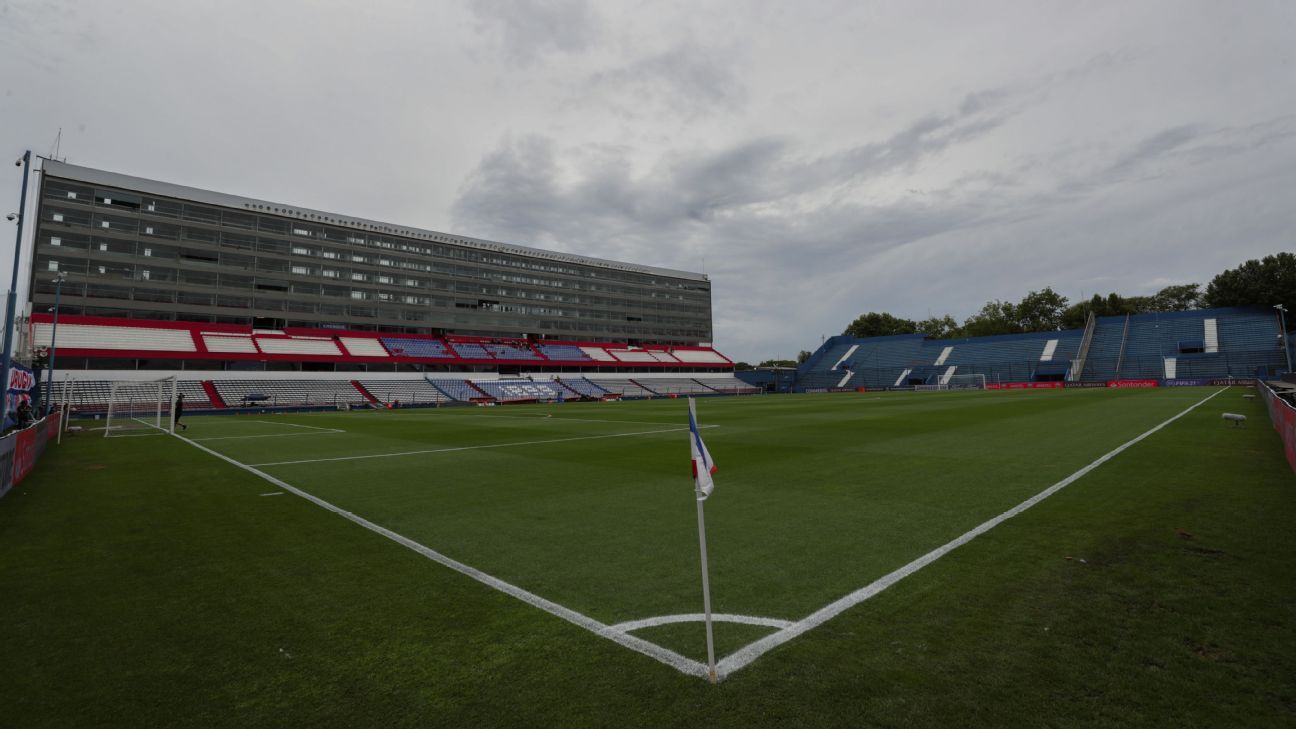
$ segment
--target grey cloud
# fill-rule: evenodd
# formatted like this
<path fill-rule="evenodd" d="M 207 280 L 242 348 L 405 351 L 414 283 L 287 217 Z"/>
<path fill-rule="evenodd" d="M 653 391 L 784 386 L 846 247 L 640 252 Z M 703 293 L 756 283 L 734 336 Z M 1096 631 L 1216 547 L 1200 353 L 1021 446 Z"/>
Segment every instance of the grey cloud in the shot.
<path fill-rule="evenodd" d="M 692 41 L 686 40 L 665 51 L 644 57 L 617 68 L 592 74 L 586 82 L 586 98 L 598 100 L 594 103 L 610 105 L 624 116 L 636 116 L 651 110 L 664 109 L 687 119 L 722 110 L 731 110 L 741 106 L 747 97 L 747 88 L 738 71 L 738 53 L 722 49 L 703 47 Z"/>
<path fill-rule="evenodd" d="M 586 50 L 596 43 L 600 22 L 587 0 L 475 0 L 468 5 L 476 20 L 479 31 L 496 35 L 505 58 L 518 65 L 530 65 L 548 53 L 578 53 Z"/>

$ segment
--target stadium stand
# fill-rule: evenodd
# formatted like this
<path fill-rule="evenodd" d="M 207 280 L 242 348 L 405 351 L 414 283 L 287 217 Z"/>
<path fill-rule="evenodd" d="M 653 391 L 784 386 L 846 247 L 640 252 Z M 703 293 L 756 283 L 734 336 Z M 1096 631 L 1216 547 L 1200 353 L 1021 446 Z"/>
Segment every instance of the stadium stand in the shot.
<path fill-rule="evenodd" d="M 69 389 L 67 399 L 76 412 L 82 414 L 92 414 L 106 411 L 113 383 L 107 380 L 75 380 Z M 177 380 L 177 392 L 184 393 L 187 407 L 196 409 L 211 408 L 212 403 L 201 381 L 193 380 Z M 146 393 L 147 388 L 142 386 L 138 390 L 145 401 L 151 402 L 156 398 L 152 391 Z M 54 396 L 55 401 L 63 399 L 63 387 L 60 383 Z"/>
<path fill-rule="evenodd" d="M 499 402 L 516 402 L 553 400 L 567 397 L 559 385 L 544 381 L 536 382 L 528 380 L 485 380 L 474 383 L 482 390 Z"/>
<path fill-rule="evenodd" d="M 583 350 L 579 347 L 574 345 L 544 344 L 539 344 L 536 349 L 546 358 L 553 361 L 574 362 L 592 362 L 592 358 Z"/>
<path fill-rule="evenodd" d="M 348 353 L 353 356 L 374 357 L 387 357 L 388 353 L 379 340 L 373 338 L 339 337 L 339 341 Z"/>
<path fill-rule="evenodd" d="M 249 361 L 344 364 L 381 364 L 389 368 L 393 357 L 403 364 L 423 362 L 440 365 L 474 367 L 485 364 L 528 366 L 540 371 L 576 366 L 584 368 L 611 368 L 628 371 L 725 371 L 732 367 L 731 361 L 707 347 L 671 348 L 661 344 L 630 348 L 626 345 L 551 341 L 535 346 L 521 339 L 504 340 L 453 336 L 446 338 L 424 335 L 375 335 L 367 332 L 290 327 L 279 330 L 262 330 L 243 325 L 190 322 L 168 322 L 70 315 L 60 318 L 58 349 L 61 356 L 86 358 L 86 369 L 95 369 L 95 360 L 109 359 L 106 369 L 137 369 L 143 362 L 123 366 L 122 359 L 156 360 L 160 358 L 209 360 L 205 369 L 246 369 L 211 364 L 211 360 L 226 362 Z M 30 329 L 32 345 L 41 347 L 49 345 L 53 330 L 49 312 L 33 312 Z"/>
<path fill-rule="evenodd" d="M 488 397 L 464 379 L 436 379 L 428 378 L 428 382 L 450 399 L 459 402 L 470 402 L 489 399 Z"/>
<path fill-rule="evenodd" d="M 205 347 L 209 352 L 218 353 L 255 353 L 259 352 L 253 339 L 250 335 L 213 334 L 203 332 L 202 336 Z"/>
<path fill-rule="evenodd" d="M 385 406 L 398 402 L 402 405 L 417 405 L 438 404 L 450 401 L 448 397 L 425 379 L 416 379 L 386 380 L 364 379 L 358 380 L 366 390 Z"/>
<path fill-rule="evenodd" d="M 379 340 L 393 356 L 414 358 L 437 359 L 452 359 L 456 356 L 443 341 L 434 339 L 405 337 L 383 337 Z"/>
<path fill-rule="evenodd" d="M 642 378 L 635 381 L 643 387 L 659 395 L 665 395 L 716 394 L 716 391 L 691 378 Z"/>
<path fill-rule="evenodd" d="M 618 361 L 639 363 L 646 362 L 655 362 L 657 361 L 650 352 L 637 349 L 608 349 L 607 352 Z"/>
<path fill-rule="evenodd" d="M 927 340 L 920 334 L 858 339 L 844 336 L 832 337 L 799 368 L 793 390 L 809 390 L 900 387 L 946 382 L 952 375 L 985 375 L 987 383 L 1070 379 L 1091 382 L 1127 379 L 1246 377 L 1277 370 L 1284 362 L 1277 316 L 1262 308 L 1217 309 L 1096 318 L 1081 373 L 1071 367 L 1078 359 L 1085 329 L 948 340 Z"/>
<path fill-rule="evenodd" d="M 228 407 L 242 407 L 260 405 L 271 407 L 366 406 L 369 400 L 348 380 L 314 380 L 240 379 L 236 380 L 213 380 L 212 383 Z"/>
<path fill-rule="evenodd" d="M 450 346 L 457 354 L 460 358 L 474 360 L 488 360 L 492 358 L 489 353 L 482 345 L 475 342 L 450 342 Z"/>
<path fill-rule="evenodd" d="M 730 361 L 714 350 L 675 348 L 670 351 L 679 361 L 689 363 L 702 363 L 729 364 Z"/>
<path fill-rule="evenodd" d="M 655 393 L 641 386 L 632 379 L 620 378 L 589 377 L 589 381 L 611 394 L 615 394 L 625 398 L 644 398 L 653 397 Z"/>
<path fill-rule="evenodd" d="M 728 394 L 750 394 L 764 392 L 762 388 L 754 386 L 734 376 L 697 378 L 698 382 L 716 392 Z"/>
<path fill-rule="evenodd" d="M 484 349 L 492 358 L 503 360 L 538 360 L 542 358 L 536 352 L 522 345 L 514 345 L 495 343 L 487 343 L 482 345 Z"/>
<path fill-rule="evenodd" d="M 59 348 L 97 350 L 139 350 L 173 352 L 196 352 L 197 348 L 190 331 L 183 329 L 69 323 L 65 321 L 60 323 L 57 333 Z M 52 322 L 35 321 L 33 325 L 33 341 L 43 346 L 48 346 L 53 331 Z"/>
<path fill-rule="evenodd" d="M 321 355 L 333 357 L 339 357 L 343 354 L 334 340 L 324 338 L 280 336 L 255 336 L 257 344 L 263 353 L 274 354 L 285 354 L 302 356 L 309 355 Z"/>
<path fill-rule="evenodd" d="M 581 346 L 580 349 L 589 357 L 593 360 L 600 362 L 618 362 L 617 358 L 608 353 L 605 349 L 595 346 Z"/>
<path fill-rule="evenodd" d="M 590 398 L 601 399 L 609 395 L 608 391 L 595 383 L 585 378 L 563 378 L 556 381 L 576 395 Z"/>

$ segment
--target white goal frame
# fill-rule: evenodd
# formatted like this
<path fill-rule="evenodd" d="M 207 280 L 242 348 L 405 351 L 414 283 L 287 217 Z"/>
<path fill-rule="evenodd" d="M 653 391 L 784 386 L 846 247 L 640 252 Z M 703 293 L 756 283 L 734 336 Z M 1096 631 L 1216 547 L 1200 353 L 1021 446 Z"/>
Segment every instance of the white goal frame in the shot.
<path fill-rule="evenodd" d="M 174 433 L 174 405 L 177 393 L 178 378 L 174 375 L 156 380 L 132 381 L 112 381 L 105 419 L 104 437 L 122 437 Z M 121 431 L 134 431 L 151 430 L 146 433 L 124 433 Z M 115 416 L 119 421 L 114 425 Z"/>
<path fill-rule="evenodd" d="M 947 389 L 975 389 L 986 390 L 986 378 L 984 374 L 953 374 L 944 385 Z"/>

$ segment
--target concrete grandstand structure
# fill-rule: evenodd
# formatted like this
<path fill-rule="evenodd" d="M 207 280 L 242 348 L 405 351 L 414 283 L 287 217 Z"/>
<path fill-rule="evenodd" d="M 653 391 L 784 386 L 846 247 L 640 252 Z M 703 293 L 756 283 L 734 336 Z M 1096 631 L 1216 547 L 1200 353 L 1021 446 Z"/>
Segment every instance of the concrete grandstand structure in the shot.
<path fill-rule="evenodd" d="M 932 339 L 920 334 L 865 338 L 838 336 L 830 338 L 798 370 L 792 389 L 797 391 L 905 388 L 946 384 L 960 375 L 983 375 L 988 383 L 1052 382 L 1057 383 L 1095 383 L 1123 380 L 1183 380 L 1209 378 L 1250 378 L 1273 374 L 1285 368 L 1284 342 L 1279 318 L 1272 309 L 1243 307 L 1091 318 L 1084 329 L 955 339 Z"/>
<path fill-rule="evenodd" d="M 703 274 L 580 256 L 438 232 L 189 187 L 41 159 L 35 221 L 27 233 L 32 257 L 28 281 L 33 312 L 46 312 L 55 302 L 54 276 L 62 272 L 61 309 L 66 314 L 155 321 L 181 321 L 254 327 L 259 330 L 307 329 L 423 335 L 457 335 L 537 341 L 553 339 L 622 344 L 698 345 L 712 342 L 711 283 Z M 529 347 L 510 352 L 496 349 L 489 358 L 527 359 Z"/>
<path fill-rule="evenodd" d="M 31 302 L 19 327 L 21 352 L 54 348 L 58 364 L 56 400 L 65 398 L 82 413 L 105 410 L 115 383 L 175 375 L 190 410 L 373 407 L 746 394 L 758 391 L 733 377 L 733 362 L 712 347 L 711 282 L 702 274 L 574 255 L 426 230 L 156 181 L 41 159 L 32 226 L 24 233 L 29 257 L 22 271 Z"/>

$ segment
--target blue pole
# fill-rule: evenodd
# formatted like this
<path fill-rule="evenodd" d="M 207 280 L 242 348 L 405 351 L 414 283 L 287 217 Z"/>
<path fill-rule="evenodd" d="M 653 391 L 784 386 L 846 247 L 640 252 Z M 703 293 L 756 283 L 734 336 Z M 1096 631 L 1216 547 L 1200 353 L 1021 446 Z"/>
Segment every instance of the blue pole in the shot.
<path fill-rule="evenodd" d="M 9 416 L 9 385 L 11 373 L 11 363 L 13 352 L 14 326 L 16 303 L 16 296 L 25 210 L 25 202 L 27 193 L 31 154 L 29 149 L 23 155 L 19 162 L 24 167 L 24 171 L 20 197 L 20 206 L 17 215 L 17 228 L 11 286 L 7 296 L 7 303 L 4 334 L 3 366 L 0 370 L 0 423 Z"/>
<path fill-rule="evenodd" d="M 55 278 L 56 288 L 56 296 L 53 314 L 53 320 L 51 336 L 51 343 L 48 351 L 49 361 L 48 365 L 49 373 L 46 389 L 45 406 L 45 414 L 49 414 L 52 403 L 52 390 L 55 374 L 57 327 L 62 284 L 67 276 L 61 271 Z"/>

